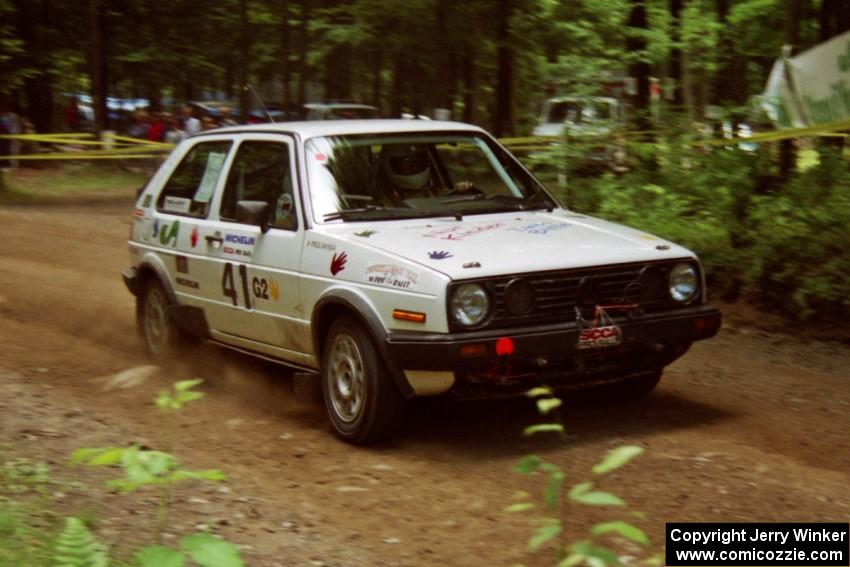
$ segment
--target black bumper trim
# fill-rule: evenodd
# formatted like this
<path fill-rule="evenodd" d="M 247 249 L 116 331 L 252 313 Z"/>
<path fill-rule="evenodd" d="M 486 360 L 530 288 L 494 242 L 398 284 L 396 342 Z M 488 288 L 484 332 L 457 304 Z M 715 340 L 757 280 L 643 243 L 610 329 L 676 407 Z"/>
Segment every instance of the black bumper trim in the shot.
<path fill-rule="evenodd" d="M 713 337 L 720 329 L 722 317 L 720 311 L 710 306 L 698 306 L 661 313 L 644 314 L 633 318 L 614 317 L 623 334 L 623 343 L 615 347 L 581 350 L 577 349 L 579 330 L 576 322 L 553 324 L 530 327 L 443 334 L 390 333 L 386 340 L 387 350 L 394 363 L 405 370 L 453 371 L 480 367 L 506 360 L 530 360 L 542 355 L 561 358 L 576 357 L 595 352 L 613 353 L 662 347 L 686 346 L 694 341 Z M 514 353 L 509 357 L 500 357 L 495 354 L 495 341 L 502 337 L 508 337 L 514 342 Z M 474 357 L 462 357 L 460 353 L 463 345 L 486 345 L 486 354 Z"/>

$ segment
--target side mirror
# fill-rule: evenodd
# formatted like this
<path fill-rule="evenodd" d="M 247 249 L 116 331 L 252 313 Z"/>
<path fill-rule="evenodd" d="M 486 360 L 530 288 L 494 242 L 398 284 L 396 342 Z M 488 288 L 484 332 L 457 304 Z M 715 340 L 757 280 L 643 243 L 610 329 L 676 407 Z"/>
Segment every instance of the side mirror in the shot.
<path fill-rule="evenodd" d="M 268 219 L 269 221 L 269 206 L 267 202 L 263 201 L 259 201 L 243 200 L 236 203 L 236 218 L 238 222 L 252 225 L 260 227 L 262 233 L 266 233 L 269 228 Z"/>

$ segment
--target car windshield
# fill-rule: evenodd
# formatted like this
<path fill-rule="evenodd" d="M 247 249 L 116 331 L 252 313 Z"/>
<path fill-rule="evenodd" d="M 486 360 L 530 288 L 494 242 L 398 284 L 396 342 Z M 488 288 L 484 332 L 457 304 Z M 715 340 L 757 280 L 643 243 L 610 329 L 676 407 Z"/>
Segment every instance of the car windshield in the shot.
<path fill-rule="evenodd" d="M 477 133 L 337 136 L 314 138 L 307 142 L 306 153 L 312 208 L 316 222 L 427 217 L 432 216 L 478 214 L 505 211 L 553 208 L 556 204 L 537 181 L 509 154 L 497 144 Z"/>

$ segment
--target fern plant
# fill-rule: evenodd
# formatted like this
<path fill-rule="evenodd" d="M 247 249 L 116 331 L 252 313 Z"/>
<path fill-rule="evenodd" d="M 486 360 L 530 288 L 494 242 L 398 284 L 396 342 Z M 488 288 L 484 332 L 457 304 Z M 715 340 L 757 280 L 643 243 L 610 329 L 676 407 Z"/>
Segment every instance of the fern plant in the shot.
<path fill-rule="evenodd" d="M 64 528 L 57 538 L 53 562 L 53 567 L 108 567 L 109 561 L 105 547 L 97 540 L 82 521 L 75 517 L 70 517 L 65 520 Z"/>

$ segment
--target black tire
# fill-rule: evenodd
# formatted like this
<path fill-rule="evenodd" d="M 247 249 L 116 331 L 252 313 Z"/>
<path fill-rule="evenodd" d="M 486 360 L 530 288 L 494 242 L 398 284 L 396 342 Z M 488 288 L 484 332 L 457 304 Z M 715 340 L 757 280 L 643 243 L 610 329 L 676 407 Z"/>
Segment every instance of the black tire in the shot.
<path fill-rule="evenodd" d="M 338 437 L 347 442 L 360 445 L 375 443 L 384 439 L 398 431 L 404 414 L 405 400 L 388 371 L 371 337 L 361 324 L 348 317 L 343 317 L 336 320 L 329 329 L 322 358 L 322 392 L 327 413 Z"/>
<path fill-rule="evenodd" d="M 151 358 L 158 361 L 166 361 L 175 357 L 185 342 L 185 338 L 172 319 L 169 309 L 171 302 L 165 289 L 157 278 L 149 277 L 138 300 L 139 329 L 143 340 L 146 351 Z"/>

